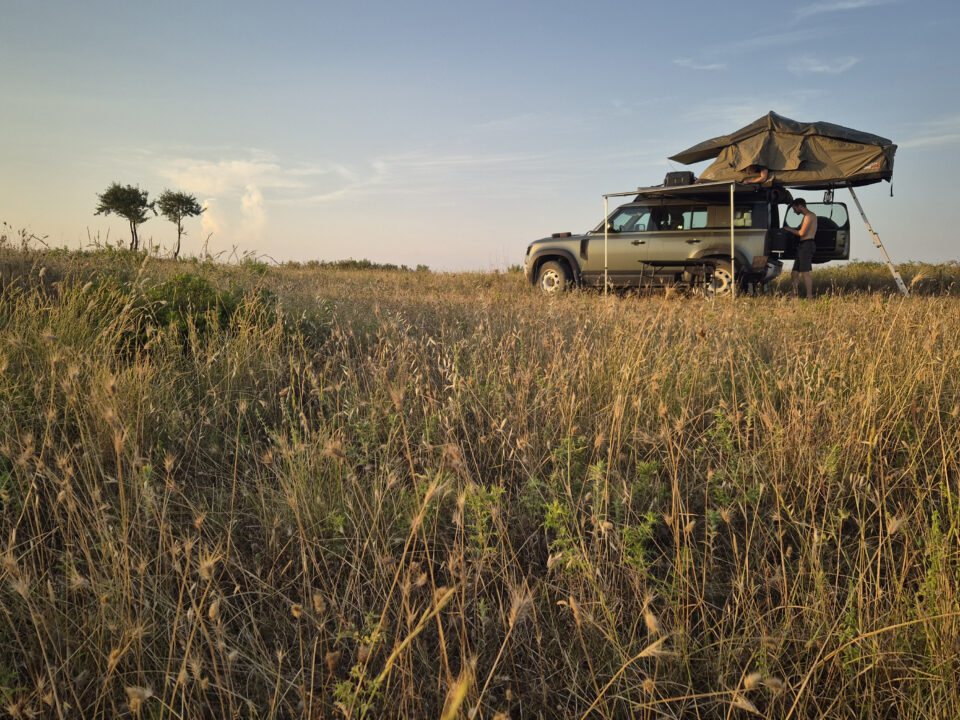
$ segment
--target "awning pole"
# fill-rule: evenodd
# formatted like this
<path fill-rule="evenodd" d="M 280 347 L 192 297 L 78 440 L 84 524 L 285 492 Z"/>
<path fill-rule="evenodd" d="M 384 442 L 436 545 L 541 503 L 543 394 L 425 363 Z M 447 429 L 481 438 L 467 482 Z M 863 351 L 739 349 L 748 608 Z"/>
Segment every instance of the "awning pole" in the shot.
<path fill-rule="evenodd" d="M 734 224 L 734 191 L 735 183 L 730 183 L 730 259 L 731 289 L 732 297 L 736 298 L 735 251 Z"/>
<path fill-rule="evenodd" d="M 608 197 L 604 194 L 604 213 L 603 217 L 604 229 L 604 295 L 607 295 L 608 281 Z"/>
<path fill-rule="evenodd" d="M 890 259 L 878 235 L 873 229 L 869 222 L 854 190 L 852 184 L 848 184 L 847 186 L 851 194 L 876 247 L 881 251 L 886 264 L 890 270 L 901 293 L 905 296 L 909 296 L 909 292 L 898 271 Z"/>

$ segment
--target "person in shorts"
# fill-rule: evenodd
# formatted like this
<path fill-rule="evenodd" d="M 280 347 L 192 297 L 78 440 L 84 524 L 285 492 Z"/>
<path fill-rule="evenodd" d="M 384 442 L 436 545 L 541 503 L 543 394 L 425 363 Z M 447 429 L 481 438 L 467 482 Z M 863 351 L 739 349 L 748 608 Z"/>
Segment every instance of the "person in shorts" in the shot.
<path fill-rule="evenodd" d="M 803 279 L 807 298 L 811 298 L 813 294 L 812 269 L 812 259 L 816 248 L 815 241 L 817 230 L 817 216 L 807 208 L 805 200 L 797 197 L 789 206 L 797 213 L 803 216 L 803 220 L 798 230 L 784 226 L 785 230 L 798 236 L 796 255 L 791 275 L 793 296 L 798 296 L 800 278 Z"/>

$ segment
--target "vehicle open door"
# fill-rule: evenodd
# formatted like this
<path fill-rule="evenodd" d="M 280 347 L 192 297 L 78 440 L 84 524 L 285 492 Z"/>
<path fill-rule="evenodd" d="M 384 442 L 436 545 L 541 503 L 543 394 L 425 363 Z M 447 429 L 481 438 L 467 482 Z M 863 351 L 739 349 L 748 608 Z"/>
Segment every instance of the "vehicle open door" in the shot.
<path fill-rule="evenodd" d="M 816 248 L 813 258 L 813 263 L 822 263 L 834 260 L 848 260 L 850 251 L 850 221 L 845 203 L 835 202 L 833 203 L 808 203 L 807 208 L 818 216 L 818 230 L 815 238 Z M 789 207 L 785 217 L 785 225 L 798 230 L 804 217 Z M 796 255 L 796 237 L 791 235 L 793 241 L 784 258 L 793 259 Z"/>

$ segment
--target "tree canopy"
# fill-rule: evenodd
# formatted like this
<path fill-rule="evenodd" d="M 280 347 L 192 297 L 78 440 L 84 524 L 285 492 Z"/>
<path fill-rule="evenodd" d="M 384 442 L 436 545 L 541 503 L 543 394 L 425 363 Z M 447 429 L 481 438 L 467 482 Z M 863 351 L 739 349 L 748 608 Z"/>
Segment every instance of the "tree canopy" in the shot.
<path fill-rule="evenodd" d="M 183 219 L 200 215 L 204 209 L 197 201 L 196 196 L 183 192 L 177 192 L 167 189 L 157 199 L 157 207 L 162 215 L 177 226 L 177 243 L 173 258 L 178 258 L 181 246 L 181 236 L 186 234 L 183 228 Z"/>
<path fill-rule="evenodd" d="M 139 250 L 139 241 L 137 227 L 148 219 L 148 211 L 152 211 L 156 215 L 154 204 L 148 201 L 148 192 L 131 185 L 122 186 L 114 181 L 103 193 L 98 195 L 99 203 L 95 215 L 107 215 L 114 214 L 127 219 L 130 224 L 131 237 L 130 250 Z"/>

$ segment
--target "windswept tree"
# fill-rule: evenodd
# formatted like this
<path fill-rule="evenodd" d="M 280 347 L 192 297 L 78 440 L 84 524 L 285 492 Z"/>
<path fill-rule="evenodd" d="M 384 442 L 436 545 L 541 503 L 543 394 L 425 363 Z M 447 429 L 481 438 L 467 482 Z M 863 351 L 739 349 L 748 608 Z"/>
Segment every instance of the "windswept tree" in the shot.
<path fill-rule="evenodd" d="M 139 250 L 138 226 L 148 219 L 148 211 L 152 211 L 156 215 L 154 204 L 148 201 L 148 192 L 131 185 L 122 186 L 118 183 L 112 183 L 103 194 L 98 195 L 99 202 L 95 215 L 107 215 L 114 214 L 127 219 L 130 224 L 131 236 L 130 250 Z"/>
<path fill-rule="evenodd" d="M 157 206 L 162 215 L 177 226 L 177 241 L 174 258 L 178 257 L 181 247 L 181 237 L 186 234 L 183 228 L 183 219 L 198 216 L 205 210 L 197 201 L 196 196 L 185 193 L 166 190 L 158 197 Z"/>

